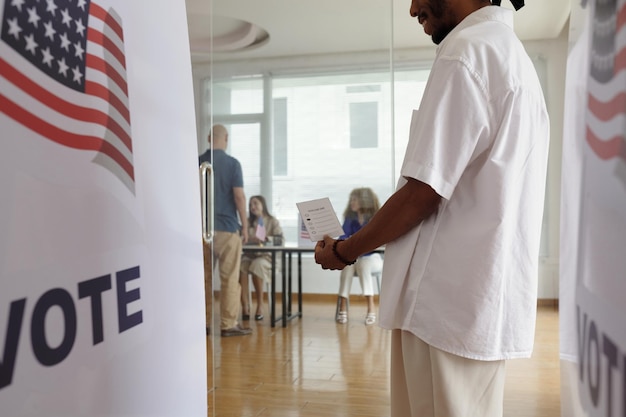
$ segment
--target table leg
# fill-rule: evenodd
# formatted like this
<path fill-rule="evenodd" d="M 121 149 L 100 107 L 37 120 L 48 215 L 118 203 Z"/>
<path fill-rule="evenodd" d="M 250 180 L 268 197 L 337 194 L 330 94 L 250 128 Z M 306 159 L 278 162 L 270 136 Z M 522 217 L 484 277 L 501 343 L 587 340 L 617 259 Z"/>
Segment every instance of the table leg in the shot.
<path fill-rule="evenodd" d="M 276 311 L 275 313 L 276 291 L 276 252 L 272 252 L 272 261 L 271 284 L 271 292 L 268 296 L 270 297 L 271 302 L 271 308 L 270 317 L 271 327 L 275 327 Z"/>
<path fill-rule="evenodd" d="M 292 254 L 290 251 L 289 256 L 289 274 L 287 286 L 288 299 L 287 304 L 287 309 L 289 318 L 292 318 L 292 264 Z"/>
<path fill-rule="evenodd" d="M 286 289 L 287 285 L 286 257 L 286 253 L 282 251 L 282 310 L 282 326 L 285 327 L 287 326 L 287 320 L 288 316 L 287 311 L 287 293 Z M 289 255 L 291 259 L 291 255 L 289 254 Z"/>
<path fill-rule="evenodd" d="M 302 317 L 302 253 L 298 251 L 298 308 L 299 316 Z"/>

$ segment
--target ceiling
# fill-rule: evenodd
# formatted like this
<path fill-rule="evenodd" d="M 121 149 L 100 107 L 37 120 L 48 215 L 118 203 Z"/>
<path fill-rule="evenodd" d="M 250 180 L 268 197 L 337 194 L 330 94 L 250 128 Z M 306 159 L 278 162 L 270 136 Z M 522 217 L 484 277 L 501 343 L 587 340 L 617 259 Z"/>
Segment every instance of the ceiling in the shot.
<path fill-rule="evenodd" d="M 240 60 L 258 58 L 271 58 L 388 50 L 391 43 L 391 29 L 393 20 L 393 48 L 435 48 L 430 39 L 425 35 L 417 20 L 409 16 L 410 0 L 317 0 L 313 2 L 300 0 L 186 0 L 192 60 L 197 63 L 206 62 L 212 49 L 214 61 Z M 526 6 L 515 13 L 515 29 L 519 37 L 525 41 L 557 38 L 567 23 L 570 12 L 570 0 L 526 0 Z M 503 0 L 502 7 L 513 8 L 507 0 Z"/>

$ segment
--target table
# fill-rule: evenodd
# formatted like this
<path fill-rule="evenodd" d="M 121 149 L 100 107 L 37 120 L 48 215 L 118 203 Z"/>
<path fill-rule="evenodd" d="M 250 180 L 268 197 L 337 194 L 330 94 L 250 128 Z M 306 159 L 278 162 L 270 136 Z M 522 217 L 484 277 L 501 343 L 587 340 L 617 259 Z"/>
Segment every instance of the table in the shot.
<path fill-rule="evenodd" d="M 287 327 L 287 322 L 297 317 L 302 317 L 302 253 L 314 253 L 315 247 L 273 246 L 261 246 L 243 245 L 243 253 L 251 253 L 266 252 L 271 253 L 272 260 L 271 287 L 271 293 L 269 294 L 271 307 L 270 317 L 271 327 L 275 327 L 276 322 L 282 322 L 282 327 Z M 276 318 L 276 259 L 278 253 L 281 257 L 282 307 L 282 315 Z M 292 312 L 292 260 L 293 254 L 297 254 L 298 270 L 297 286 L 298 306 L 297 312 Z"/>
<path fill-rule="evenodd" d="M 267 252 L 272 254 L 271 292 L 268 297 L 271 297 L 271 310 L 270 315 L 271 327 L 275 327 L 276 322 L 282 321 L 282 327 L 287 327 L 287 322 L 297 317 L 302 317 L 302 253 L 314 253 L 315 247 L 275 246 L 261 246 L 243 245 L 243 253 Z M 275 305 L 276 297 L 276 256 L 279 252 L 281 256 L 282 300 L 282 316 L 276 317 Z M 297 254 L 298 270 L 297 287 L 298 295 L 298 312 L 292 312 L 292 258 L 293 254 Z M 384 246 L 371 252 L 384 254 Z"/>

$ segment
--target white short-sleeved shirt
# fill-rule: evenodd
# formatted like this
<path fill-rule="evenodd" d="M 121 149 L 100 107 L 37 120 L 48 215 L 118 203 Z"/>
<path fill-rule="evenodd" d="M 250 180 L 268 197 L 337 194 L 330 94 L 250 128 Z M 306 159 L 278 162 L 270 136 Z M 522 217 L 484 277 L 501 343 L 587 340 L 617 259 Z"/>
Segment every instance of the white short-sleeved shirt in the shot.
<path fill-rule="evenodd" d="M 384 264 L 380 308 L 380 323 L 384 328 L 408 330 L 430 345 L 456 355 L 481 360 L 496 360 L 530 356 L 533 348 L 537 295 L 538 260 L 549 143 L 549 121 L 541 88 L 534 66 L 512 29 L 512 10 L 487 5 L 467 17 L 440 43 L 419 110 L 414 112 L 399 188 L 411 177 L 428 184 L 443 198 L 437 213 L 406 235 L 387 245 Z"/>

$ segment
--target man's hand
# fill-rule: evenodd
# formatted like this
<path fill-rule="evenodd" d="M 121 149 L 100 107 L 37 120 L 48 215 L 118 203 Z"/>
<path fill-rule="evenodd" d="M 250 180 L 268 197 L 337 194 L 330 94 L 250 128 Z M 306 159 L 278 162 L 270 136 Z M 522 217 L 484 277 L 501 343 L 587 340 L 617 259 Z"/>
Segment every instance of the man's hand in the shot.
<path fill-rule="evenodd" d="M 316 244 L 315 251 L 315 261 L 322 266 L 323 269 L 338 270 L 343 269 L 346 265 L 337 258 L 333 252 L 332 247 L 335 241 L 335 240 L 328 236 L 324 236 L 324 239 L 320 241 Z"/>
<path fill-rule="evenodd" d="M 332 251 L 335 240 L 325 235 L 323 240 L 318 242 L 315 248 L 315 260 L 323 269 L 340 270 L 347 266 L 339 258 L 349 261 L 354 260 L 366 253 L 370 252 L 398 238 L 419 225 L 422 221 L 437 212 L 442 198 L 434 189 L 427 184 L 413 178 L 406 178 L 406 182 L 390 197 L 376 214 L 358 231 L 348 239 L 337 244 L 336 249 L 338 256 Z"/>

